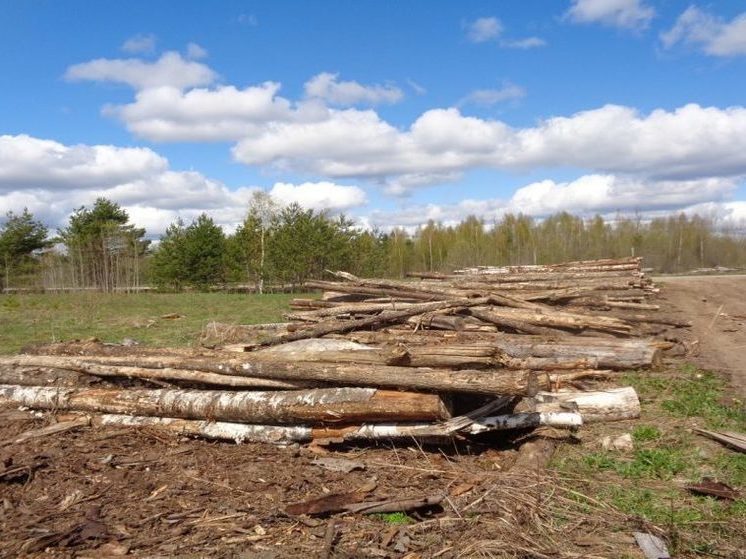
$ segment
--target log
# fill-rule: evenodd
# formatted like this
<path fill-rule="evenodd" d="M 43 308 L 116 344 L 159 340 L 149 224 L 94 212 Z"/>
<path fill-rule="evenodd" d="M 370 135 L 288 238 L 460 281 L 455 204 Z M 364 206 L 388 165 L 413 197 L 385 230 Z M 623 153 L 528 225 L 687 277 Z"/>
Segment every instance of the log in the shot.
<path fill-rule="evenodd" d="M 463 431 L 469 434 L 479 434 L 492 431 L 522 429 L 531 429 L 542 426 L 571 429 L 580 427 L 583 423 L 583 418 L 579 413 L 571 412 L 550 411 L 548 412 L 529 412 L 487 417 L 480 419 Z"/>
<path fill-rule="evenodd" d="M 283 359 L 289 361 L 341 363 L 355 363 L 373 365 L 383 365 L 437 368 L 487 368 L 499 366 L 498 349 L 487 345 L 476 346 L 470 345 L 447 345 L 426 348 L 420 347 L 408 348 L 402 344 L 391 344 L 386 347 L 378 348 L 348 341 L 323 338 L 292 342 L 253 352 L 251 358 L 270 361 Z"/>
<path fill-rule="evenodd" d="M 98 377 L 113 377 L 168 381 L 184 381 L 194 384 L 238 388 L 260 388 L 282 390 L 317 387 L 320 383 L 309 381 L 291 381 L 256 378 L 166 367 L 162 368 L 150 368 L 121 365 L 113 367 L 94 363 L 75 357 L 53 356 L 33 356 L 0 357 L 0 383 L 6 384 L 38 385 L 47 383 L 39 382 L 41 376 L 46 376 L 49 381 L 56 378 L 54 385 L 76 386 L 80 384 L 80 380 L 72 381 L 66 371 L 70 371 Z M 30 367 L 44 367 L 50 369 L 63 369 L 56 374 L 50 373 L 43 375 L 38 373 L 25 378 L 25 373 L 15 371 L 14 367 L 22 367 L 21 371 Z M 131 360 L 124 358 L 119 358 L 125 363 Z"/>
<path fill-rule="evenodd" d="M 377 315 L 356 320 L 321 322 L 312 328 L 272 337 L 257 343 L 261 346 L 273 345 L 303 339 L 320 337 L 333 333 L 341 333 L 363 328 L 378 327 L 407 319 L 411 316 L 418 314 L 453 308 L 464 308 L 479 305 L 490 304 L 494 302 L 493 298 L 464 299 L 459 299 L 414 305 L 402 310 L 383 312 Z"/>
<path fill-rule="evenodd" d="M 506 319 L 518 321 L 533 326 L 548 328 L 559 328 L 577 331 L 593 330 L 621 335 L 630 335 L 632 328 L 629 324 L 616 318 L 545 310 L 535 309 L 537 310 L 493 307 L 491 308 L 479 308 L 470 310 L 473 315 L 476 309 L 480 319 L 488 322 L 499 323 Z"/>
<path fill-rule="evenodd" d="M 565 335 L 563 332 L 514 318 L 504 316 L 485 309 L 470 309 L 470 315 L 479 319 L 485 322 L 493 324 L 501 328 L 506 328 L 518 332 L 523 332 L 527 334 L 542 335 L 548 337 L 556 337 Z"/>
<path fill-rule="evenodd" d="M 453 371 L 411 367 L 370 365 L 365 368 L 350 364 L 295 362 L 264 360 L 255 358 L 252 352 L 239 359 L 192 359 L 175 356 L 153 357 L 135 357 L 91 356 L 81 359 L 64 356 L 55 356 L 57 367 L 74 369 L 87 363 L 114 366 L 132 366 L 157 369 L 174 368 L 218 373 L 228 375 L 238 375 L 264 379 L 319 381 L 346 386 L 367 386 L 438 392 L 459 392 L 488 395 L 524 395 L 530 382 L 540 389 L 550 389 L 558 383 L 565 383 L 584 378 L 607 376 L 610 371 L 600 370 L 585 370 L 536 375 L 533 371 L 511 370 L 491 371 L 467 370 Z M 33 359 L 40 356 L 18 356 L 1 360 L 12 360 L 21 365 L 33 364 Z"/>
<path fill-rule="evenodd" d="M 387 391 L 368 388 L 340 388 L 275 392 L 235 392 L 174 389 L 81 389 L 0 385 L 0 398 L 36 409 L 57 409 L 122 414 L 255 423 L 290 423 L 307 422 L 315 424 L 344 421 L 351 422 L 396 420 L 407 421 L 442 419 L 448 417 L 448 412 L 440 397 L 434 395 Z"/>
<path fill-rule="evenodd" d="M 602 391 L 582 392 L 540 392 L 535 396 L 537 412 L 545 412 L 572 411 L 580 413 L 585 423 L 603 422 L 634 419 L 639 417 L 641 412 L 640 402 L 636 392 L 633 387 L 622 387 Z"/>
<path fill-rule="evenodd" d="M 49 368 L 37 366 L 27 367 L 0 364 L 0 383 L 5 384 L 12 384 L 36 386 L 79 386 L 82 384 L 99 381 L 99 379 L 93 376 L 88 377 L 79 372 L 75 371 L 56 368 Z"/>
<path fill-rule="evenodd" d="M 501 409 L 511 402 L 511 398 L 499 398 L 463 416 L 455 417 L 444 422 L 432 423 L 395 424 L 391 423 L 335 427 L 330 426 L 312 427 L 305 425 L 282 426 L 278 425 L 256 425 L 227 422 L 201 421 L 171 418 L 137 416 L 114 414 L 95 415 L 91 418 L 94 424 L 140 427 L 158 427 L 180 435 L 189 435 L 221 440 L 231 440 L 237 443 L 246 442 L 264 442 L 278 444 L 285 444 L 293 442 L 303 443 L 315 440 L 336 440 L 342 442 L 399 439 L 441 440 L 445 437 L 450 437 L 460 431 L 467 430 L 478 420 Z"/>
<path fill-rule="evenodd" d="M 416 350 L 425 352 L 435 344 L 486 346 L 495 348 L 503 354 L 516 359 L 545 358 L 555 358 L 559 360 L 589 359 L 596 360 L 598 368 L 623 370 L 628 369 L 658 367 L 662 360 L 661 349 L 658 342 L 640 339 L 600 338 L 577 338 L 566 336 L 555 340 L 531 336 L 499 334 L 479 334 L 478 338 L 467 333 L 452 334 L 435 331 L 424 331 L 392 334 L 380 332 L 355 332 L 348 335 L 350 339 L 369 344 L 388 344 L 398 342 L 404 343 L 410 353 Z M 527 361 L 525 369 L 532 368 Z"/>

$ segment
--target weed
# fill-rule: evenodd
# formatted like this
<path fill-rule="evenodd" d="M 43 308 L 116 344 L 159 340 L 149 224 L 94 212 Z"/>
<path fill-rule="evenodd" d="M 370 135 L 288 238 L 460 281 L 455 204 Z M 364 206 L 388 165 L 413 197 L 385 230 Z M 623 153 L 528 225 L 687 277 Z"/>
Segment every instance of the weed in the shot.
<path fill-rule="evenodd" d="M 405 525 L 414 522 L 414 520 L 404 512 L 393 512 L 391 513 L 382 513 L 374 514 L 373 516 L 378 518 L 389 524 L 394 525 Z"/>
<path fill-rule="evenodd" d="M 646 425 L 641 425 L 634 428 L 632 432 L 632 436 L 634 441 L 640 443 L 645 442 L 654 441 L 658 440 L 661 436 L 661 432 L 657 427 Z"/>

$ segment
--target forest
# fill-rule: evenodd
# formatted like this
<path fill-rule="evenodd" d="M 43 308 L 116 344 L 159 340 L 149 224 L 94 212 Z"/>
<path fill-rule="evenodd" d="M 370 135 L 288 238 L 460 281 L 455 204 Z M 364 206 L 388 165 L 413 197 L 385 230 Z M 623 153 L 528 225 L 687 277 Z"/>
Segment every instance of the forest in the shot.
<path fill-rule="evenodd" d="M 0 223 L 0 265 L 2 288 L 12 290 L 42 290 L 91 289 L 107 292 L 140 290 L 147 287 L 163 290 L 234 288 L 260 292 L 299 289 L 305 281 L 322 277 L 327 269 L 344 270 L 360 276 L 401 277 L 412 271 L 447 271 L 466 266 L 540 264 L 573 260 L 643 255 L 646 266 L 659 273 L 677 273 L 702 268 L 746 268 L 746 237 L 718 229 L 710 218 L 683 213 L 650 219 L 626 216 L 584 218 L 564 212 L 540 219 L 510 213 L 490 223 L 473 215 L 452 226 L 431 221 L 411 232 L 397 227 L 387 231 L 361 229 L 350 219 L 293 205 L 280 206 L 267 193 L 257 192 L 249 205 L 245 219 L 233 233 L 227 233 L 206 213 L 189 223 L 172 222 L 158 242 L 152 242 L 145 230 L 132 224 L 125 208 L 101 197 L 92 206 L 75 209 L 65 227 L 52 231 L 27 210 L 8 213 Z"/>

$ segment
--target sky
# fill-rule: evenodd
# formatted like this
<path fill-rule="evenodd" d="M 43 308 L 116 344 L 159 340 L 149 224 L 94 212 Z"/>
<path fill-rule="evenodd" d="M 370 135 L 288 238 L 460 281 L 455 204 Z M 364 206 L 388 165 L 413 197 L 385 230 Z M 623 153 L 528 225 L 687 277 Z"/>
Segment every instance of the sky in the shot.
<path fill-rule="evenodd" d="M 746 3 L 740 1 L 612 0 L 437 1 L 433 0 L 220 1 L 0 0 L 0 214 L 27 208 L 53 228 L 63 226 L 74 209 L 105 196 L 127 209 L 132 221 L 156 238 L 178 217 L 188 222 L 205 211 L 230 232 L 244 218 L 253 192 L 264 189 L 281 205 L 296 202 L 307 208 L 349 216 L 363 227 L 412 229 L 430 219 L 450 224 L 474 214 L 489 223 L 512 211 L 541 218 L 561 210 L 584 216 L 630 214 L 651 217 L 679 212 L 706 214 L 725 226 L 746 221 Z"/>

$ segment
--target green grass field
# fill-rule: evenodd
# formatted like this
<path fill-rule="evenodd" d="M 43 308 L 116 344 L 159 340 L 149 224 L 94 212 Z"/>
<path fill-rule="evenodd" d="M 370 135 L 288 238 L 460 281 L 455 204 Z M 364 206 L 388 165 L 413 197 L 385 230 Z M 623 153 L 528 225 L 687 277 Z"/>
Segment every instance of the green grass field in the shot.
<path fill-rule="evenodd" d="M 89 293 L 0 295 L 0 354 L 17 353 L 24 345 L 95 337 L 106 342 L 119 342 L 124 338 L 131 338 L 143 344 L 155 346 L 187 346 L 195 343 L 203 326 L 212 321 L 243 324 L 281 321 L 283 312 L 287 311 L 290 299 L 301 295 L 295 294 L 264 294 L 186 293 L 111 294 Z M 184 317 L 176 319 L 165 319 L 160 317 L 175 313 Z"/>

